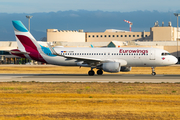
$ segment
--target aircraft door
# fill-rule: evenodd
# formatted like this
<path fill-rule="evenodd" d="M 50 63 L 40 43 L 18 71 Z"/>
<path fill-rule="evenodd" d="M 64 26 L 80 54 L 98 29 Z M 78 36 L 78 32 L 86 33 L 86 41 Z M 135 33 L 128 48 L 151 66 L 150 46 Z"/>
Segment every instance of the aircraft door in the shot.
<path fill-rule="evenodd" d="M 141 56 L 139 54 L 135 54 L 137 55 L 134 55 L 133 60 L 134 65 L 135 63 L 135 66 L 141 66 L 142 62 Z"/>
<path fill-rule="evenodd" d="M 106 52 L 104 52 L 103 55 L 105 59 L 108 59 L 110 55 L 110 53 Z"/>
<path fill-rule="evenodd" d="M 155 60 L 155 50 L 150 50 L 150 60 Z"/>

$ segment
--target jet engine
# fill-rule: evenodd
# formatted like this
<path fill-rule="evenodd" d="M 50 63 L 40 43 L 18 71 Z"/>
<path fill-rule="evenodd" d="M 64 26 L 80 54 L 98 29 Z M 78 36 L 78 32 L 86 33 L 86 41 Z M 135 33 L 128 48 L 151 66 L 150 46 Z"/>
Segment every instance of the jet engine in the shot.
<path fill-rule="evenodd" d="M 120 72 L 121 67 L 119 62 L 106 62 L 108 63 L 103 63 L 102 65 L 102 69 L 106 72 L 110 72 L 115 73 L 116 72 Z"/>
<path fill-rule="evenodd" d="M 120 70 L 122 72 L 127 72 L 131 71 L 131 67 L 128 67 L 122 66 Z"/>

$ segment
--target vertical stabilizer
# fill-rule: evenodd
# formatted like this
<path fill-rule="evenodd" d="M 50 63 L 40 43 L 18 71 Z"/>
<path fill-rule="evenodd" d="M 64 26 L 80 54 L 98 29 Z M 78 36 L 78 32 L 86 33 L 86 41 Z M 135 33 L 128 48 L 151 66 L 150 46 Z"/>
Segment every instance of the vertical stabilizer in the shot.
<path fill-rule="evenodd" d="M 23 24 L 21 21 L 12 21 L 14 29 L 15 35 L 18 45 L 18 49 L 22 52 L 26 52 L 30 53 L 29 56 L 25 56 L 27 57 L 37 61 L 46 62 L 43 58 L 42 55 L 43 53 L 40 46 L 35 39 Z"/>

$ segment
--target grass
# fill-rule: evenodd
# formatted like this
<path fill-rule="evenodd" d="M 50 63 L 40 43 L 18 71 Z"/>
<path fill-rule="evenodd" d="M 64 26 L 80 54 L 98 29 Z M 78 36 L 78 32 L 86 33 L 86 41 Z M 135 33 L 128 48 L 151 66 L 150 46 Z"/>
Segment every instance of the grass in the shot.
<path fill-rule="evenodd" d="M 135 120 L 144 119 L 180 119 L 180 83 L 141 83 L 137 82 L 133 83 L 125 83 L 121 82 L 115 83 L 116 82 L 102 83 L 95 82 L 89 83 L 73 83 L 69 82 L 55 83 L 48 83 L 36 82 L 32 80 L 31 82 L 20 82 L 14 81 L 5 83 L 1 82 L 0 85 L 0 119 L 3 120 L 9 119 L 16 120 L 29 120 L 33 119 L 44 120 L 44 119 L 48 120 L 63 119 L 61 120 L 80 119 L 96 120 L 105 119 L 131 119 Z M 0 66 L 0 73 L 3 74 L 9 73 L 10 74 L 23 73 L 52 74 L 87 74 L 89 68 L 68 67 L 52 66 L 23 66 Z M 157 67 L 156 70 L 157 74 L 179 74 L 180 66 L 170 66 L 166 67 Z M 119 74 L 150 74 L 152 69 L 148 67 L 143 68 L 139 67 L 134 67 L 131 72 L 116 73 Z"/>
<path fill-rule="evenodd" d="M 7 83 L 0 83 L 0 119 L 26 120 L 35 119 L 43 120 L 45 119 L 49 120 L 54 119 L 61 119 L 65 120 L 76 119 L 91 119 L 95 120 L 106 119 L 133 119 L 137 120 L 142 119 L 180 119 L 180 84 L 172 83 L 173 84 L 163 83 L 159 84 L 145 83 L 84 83 L 47 83 L 25 82 L 11 82 Z"/>

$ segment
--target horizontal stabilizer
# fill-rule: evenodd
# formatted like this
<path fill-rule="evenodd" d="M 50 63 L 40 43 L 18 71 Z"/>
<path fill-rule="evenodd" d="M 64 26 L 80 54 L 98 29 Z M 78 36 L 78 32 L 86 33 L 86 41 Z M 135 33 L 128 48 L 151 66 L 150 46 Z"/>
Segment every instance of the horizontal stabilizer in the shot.
<path fill-rule="evenodd" d="M 17 54 L 31 54 L 28 52 L 14 51 L 13 50 L 9 51 L 9 52 Z"/>

